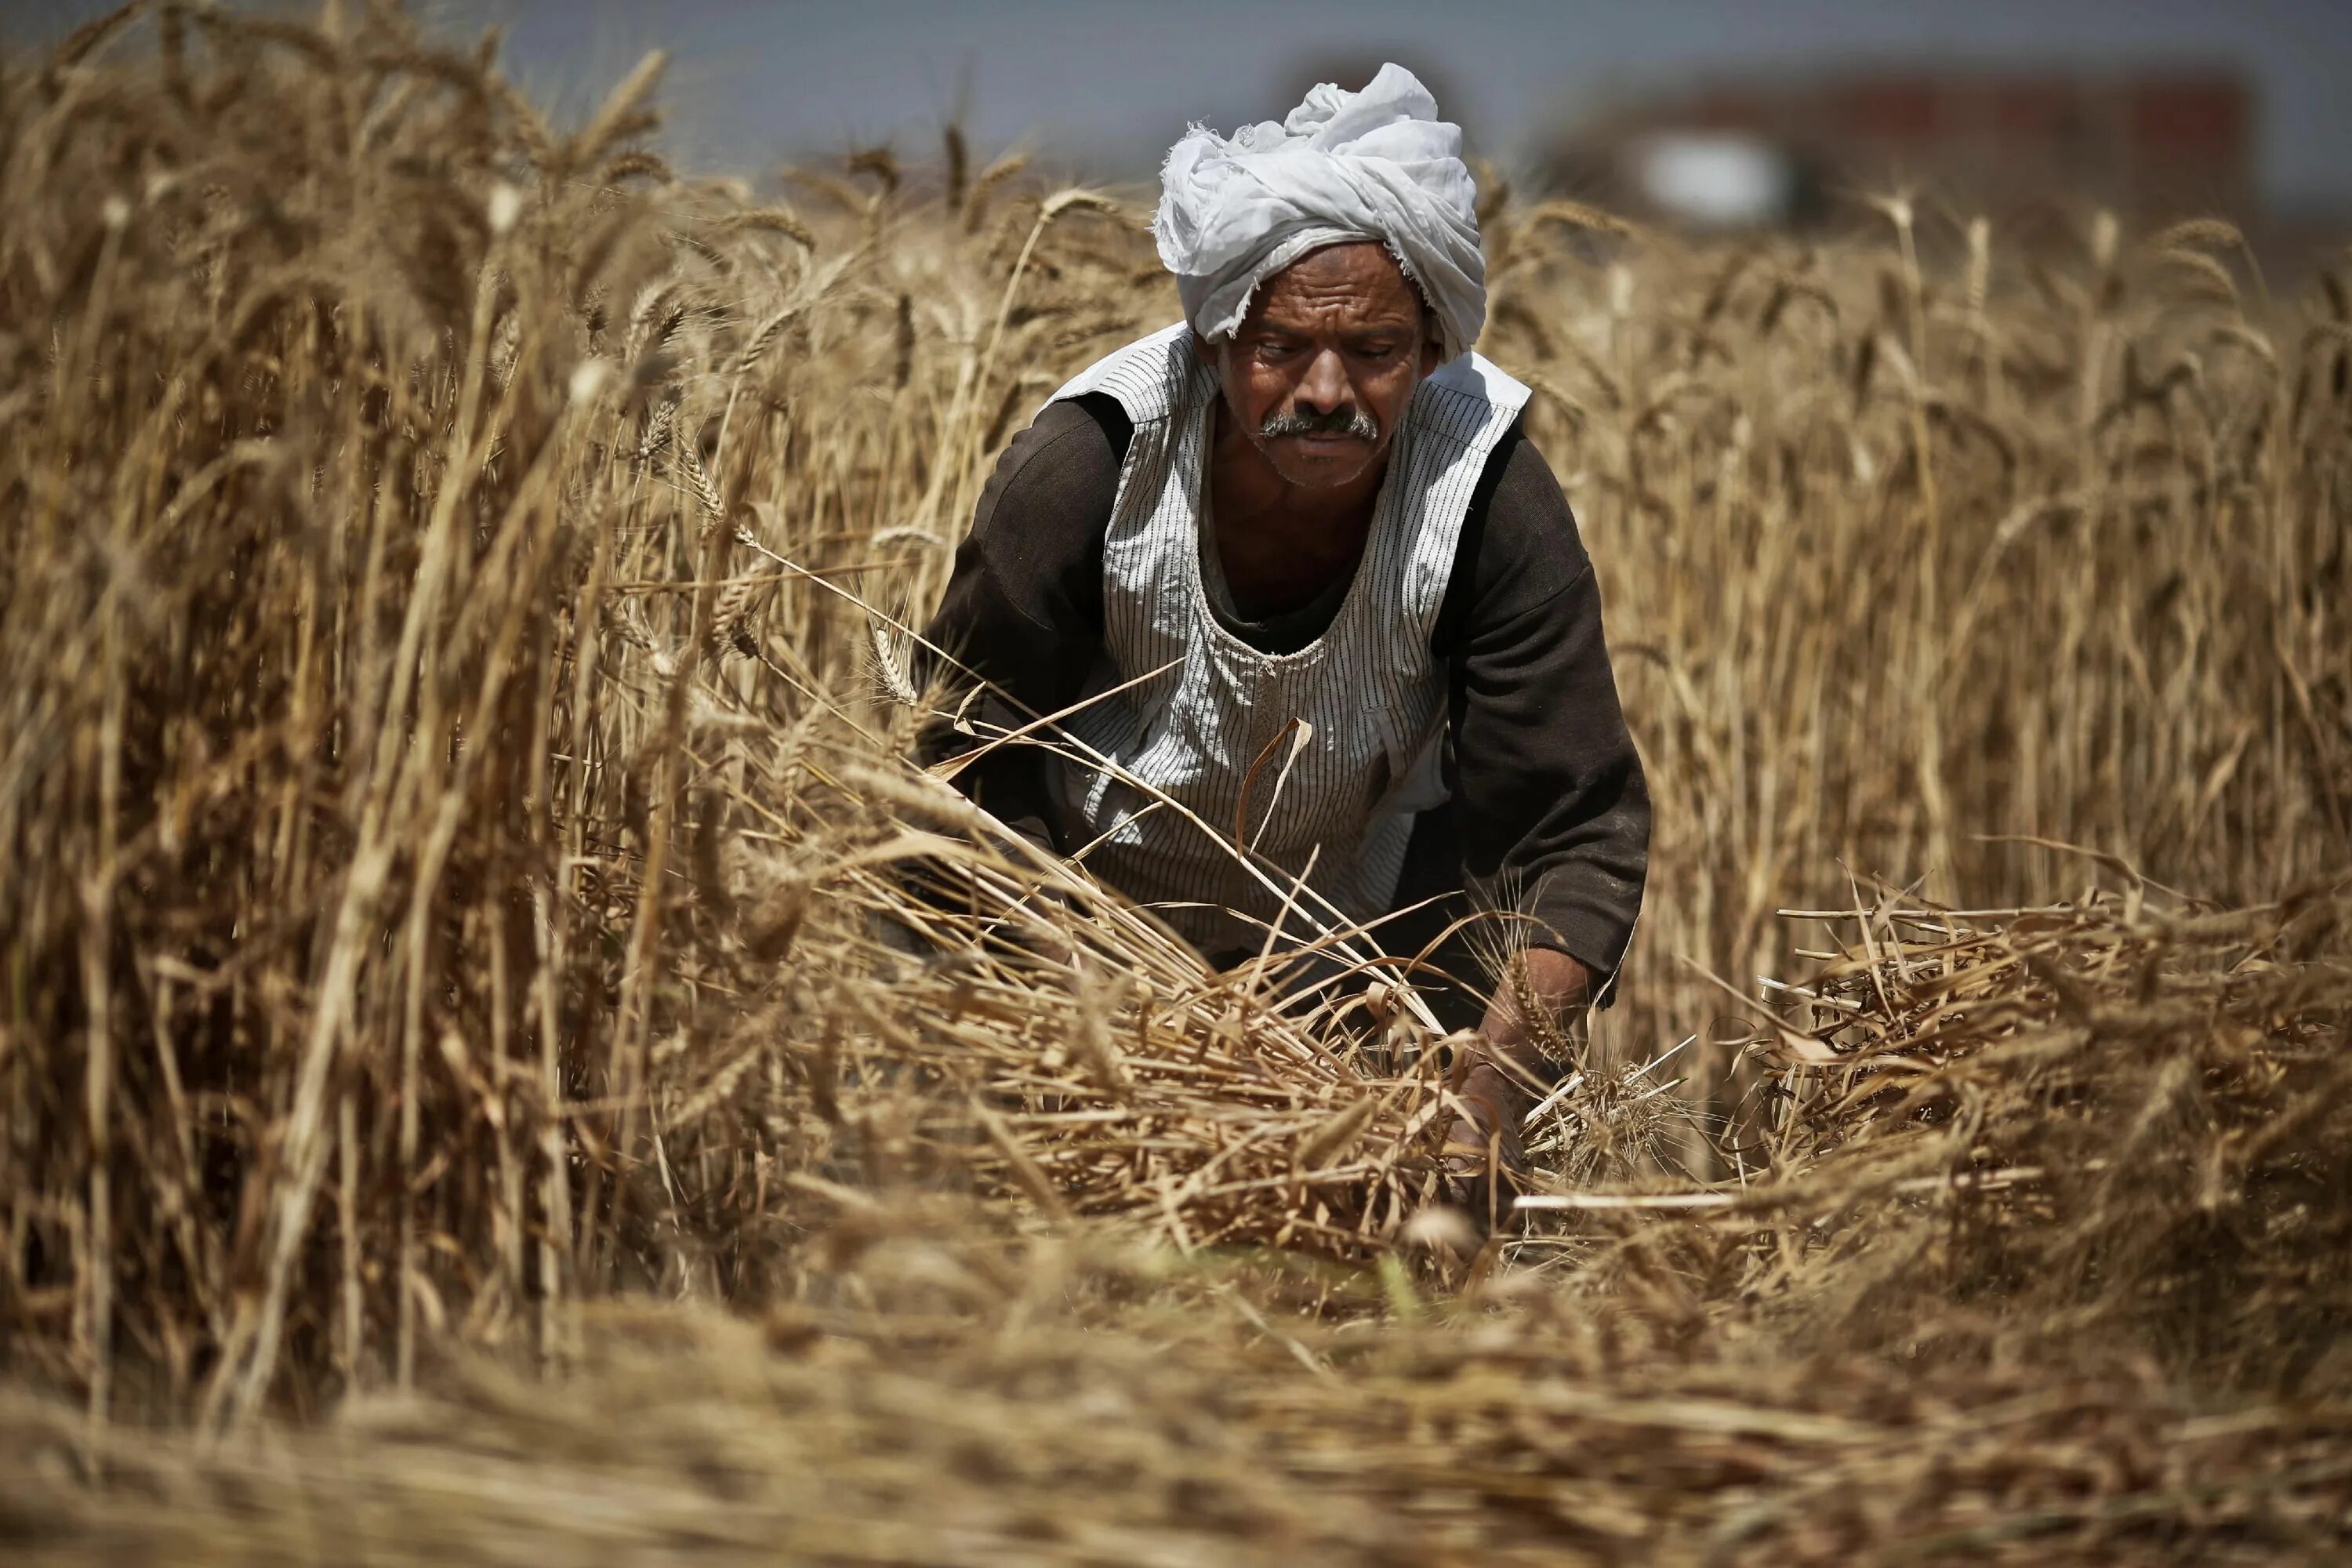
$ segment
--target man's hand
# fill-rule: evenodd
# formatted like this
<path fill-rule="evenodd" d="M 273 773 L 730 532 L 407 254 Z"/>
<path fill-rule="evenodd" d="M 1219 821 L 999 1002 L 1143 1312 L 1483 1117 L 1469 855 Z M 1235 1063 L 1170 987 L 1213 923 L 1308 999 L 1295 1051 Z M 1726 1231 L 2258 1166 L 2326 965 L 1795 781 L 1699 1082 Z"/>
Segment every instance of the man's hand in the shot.
<path fill-rule="evenodd" d="M 1561 1016 L 1580 1011 L 1590 1003 L 1591 973 L 1580 961 L 1556 949 L 1529 947 L 1513 961 L 1522 966 L 1527 984 L 1522 988 L 1507 982 L 1496 988 L 1478 1032 L 1493 1051 L 1527 1069 L 1528 1075 L 1541 1080 L 1556 1075 L 1556 1069 L 1566 1063 L 1549 1062 L 1542 1040 L 1559 1037 Z M 1539 1022 L 1521 1018 L 1517 994 L 1524 988 L 1545 1016 Z"/>
<path fill-rule="evenodd" d="M 1506 982 L 1496 989 L 1455 1091 L 1464 1107 L 1449 1135 L 1445 1154 L 1449 1168 L 1457 1175 L 1465 1205 L 1491 1226 L 1507 1205 L 1497 1174 L 1516 1174 L 1525 1168 L 1519 1129 L 1531 1101 L 1530 1086 L 1550 1080 L 1563 1064 L 1550 1061 L 1544 1044 L 1563 1035 L 1559 1020 L 1590 1003 L 1591 973 L 1580 962 L 1554 949 L 1528 948 L 1515 962 L 1524 965 L 1524 986 Z M 1546 1016 L 1539 1021 L 1522 1017 L 1518 996 L 1524 994 Z"/>

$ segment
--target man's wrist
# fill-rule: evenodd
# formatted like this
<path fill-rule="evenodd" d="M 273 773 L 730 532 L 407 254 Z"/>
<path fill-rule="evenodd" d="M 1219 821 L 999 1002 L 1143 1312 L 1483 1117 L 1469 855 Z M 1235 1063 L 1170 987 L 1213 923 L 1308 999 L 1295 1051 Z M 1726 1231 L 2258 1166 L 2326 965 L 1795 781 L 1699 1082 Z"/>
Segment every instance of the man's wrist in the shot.
<path fill-rule="evenodd" d="M 1587 965 L 1564 950 L 1549 946 L 1530 946 L 1520 953 L 1531 987 L 1554 1013 L 1579 1008 L 1589 1003 L 1592 987 L 1592 973 Z"/>
<path fill-rule="evenodd" d="M 1488 1047 L 1487 1054 L 1503 1064 L 1509 1076 L 1538 1081 L 1548 1076 L 1545 1064 L 1557 1054 L 1562 1016 L 1579 1012 L 1590 1003 L 1592 981 L 1590 970 L 1575 957 L 1554 948 L 1530 947 L 1513 958 L 1514 969 L 1496 989 L 1478 1032 Z M 1524 1015 L 1532 1009 L 1538 1016 L 1531 1019 Z"/>

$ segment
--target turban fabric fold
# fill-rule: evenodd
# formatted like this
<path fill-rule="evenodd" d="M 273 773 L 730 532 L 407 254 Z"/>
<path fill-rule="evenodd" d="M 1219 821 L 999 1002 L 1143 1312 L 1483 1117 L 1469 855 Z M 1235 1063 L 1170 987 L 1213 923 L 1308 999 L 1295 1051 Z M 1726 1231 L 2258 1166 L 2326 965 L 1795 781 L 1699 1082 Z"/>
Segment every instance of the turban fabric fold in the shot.
<path fill-rule="evenodd" d="M 1170 150 L 1163 170 L 1163 195 L 1153 226 L 1161 261 L 1174 273 L 1188 321 L 1202 337 L 1222 337 L 1240 326 L 1263 279 L 1313 250 L 1337 243 L 1375 241 L 1385 245 L 1435 312 L 1444 356 L 1449 360 L 1473 346 L 1484 323 L 1486 295 L 1472 179 L 1462 159 L 1460 128 L 1439 119 L 1433 96 L 1409 70 L 1390 62 L 1359 93 L 1318 84 L 1284 121 L 1244 127 L 1229 139 L 1196 125 Z"/>

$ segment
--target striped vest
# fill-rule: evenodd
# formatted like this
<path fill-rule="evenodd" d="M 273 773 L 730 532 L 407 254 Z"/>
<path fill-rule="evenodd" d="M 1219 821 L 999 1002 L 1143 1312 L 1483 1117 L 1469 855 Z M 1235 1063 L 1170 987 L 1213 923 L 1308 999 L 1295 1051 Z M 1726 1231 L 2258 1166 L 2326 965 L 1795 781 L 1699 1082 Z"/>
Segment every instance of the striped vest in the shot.
<path fill-rule="evenodd" d="M 1115 398 L 1134 426 L 1104 545 L 1104 656 L 1084 688 L 1091 702 L 1064 724 L 1091 759 L 1055 758 L 1054 801 L 1061 839 L 1096 872 L 1210 954 L 1259 947 L 1287 906 L 1287 940 L 1389 912 L 1415 814 L 1446 799 L 1440 770 L 1447 691 L 1429 645 L 1472 495 L 1490 455 L 1528 398 L 1528 389 L 1475 353 L 1460 356 L 1421 382 L 1395 438 L 1362 556 L 1344 601 L 1322 637 L 1292 654 L 1262 653 L 1231 633 L 1212 615 L 1202 576 L 1201 507 L 1218 383 L 1181 323 L 1110 354 L 1064 386 L 1055 401 L 1097 392 Z"/>

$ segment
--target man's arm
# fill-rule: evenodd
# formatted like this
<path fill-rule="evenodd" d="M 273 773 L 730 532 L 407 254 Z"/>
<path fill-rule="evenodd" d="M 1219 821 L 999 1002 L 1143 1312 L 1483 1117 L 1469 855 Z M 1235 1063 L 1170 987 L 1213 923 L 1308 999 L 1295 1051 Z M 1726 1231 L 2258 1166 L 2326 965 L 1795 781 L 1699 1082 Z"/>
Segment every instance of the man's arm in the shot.
<path fill-rule="evenodd" d="M 1650 807 L 1639 760 L 1622 716 L 1602 631 L 1598 585 L 1563 494 L 1533 445 L 1516 437 L 1489 462 L 1485 507 L 1475 505 L 1437 638 L 1452 669 L 1453 786 L 1462 807 L 1465 869 L 1475 888 L 1532 919 L 1520 984 L 1499 987 L 1480 1030 L 1489 1054 L 1465 1072 L 1460 1089 L 1475 1108 L 1490 1113 L 1475 1142 L 1520 1113 L 1525 1086 L 1550 1080 L 1567 1064 L 1549 1060 L 1543 1043 L 1559 1037 L 1552 1022 L 1604 994 L 1629 942 L 1645 879 Z M 1516 991 L 1548 1019 L 1528 1020 Z"/>
<path fill-rule="evenodd" d="M 971 532 L 959 549 L 954 572 L 925 637 L 957 661 L 944 665 L 927 652 L 923 674 L 937 673 L 951 690 L 985 679 L 1010 700 L 1009 723 L 1058 711 L 1074 702 L 1101 646 L 1101 552 L 1129 431 L 1124 416 L 1109 399 L 1091 397 L 1052 405 L 1006 448 L 981 497 Z M 1051 842 L 1043 752 L 1034 746 L 1001 747 L 958 777 L 960 788 L 1010 826 L 1043 842 Z M 927 761 L 950 756 L 970 744 L 940 726 L 923 739 Z"/>

